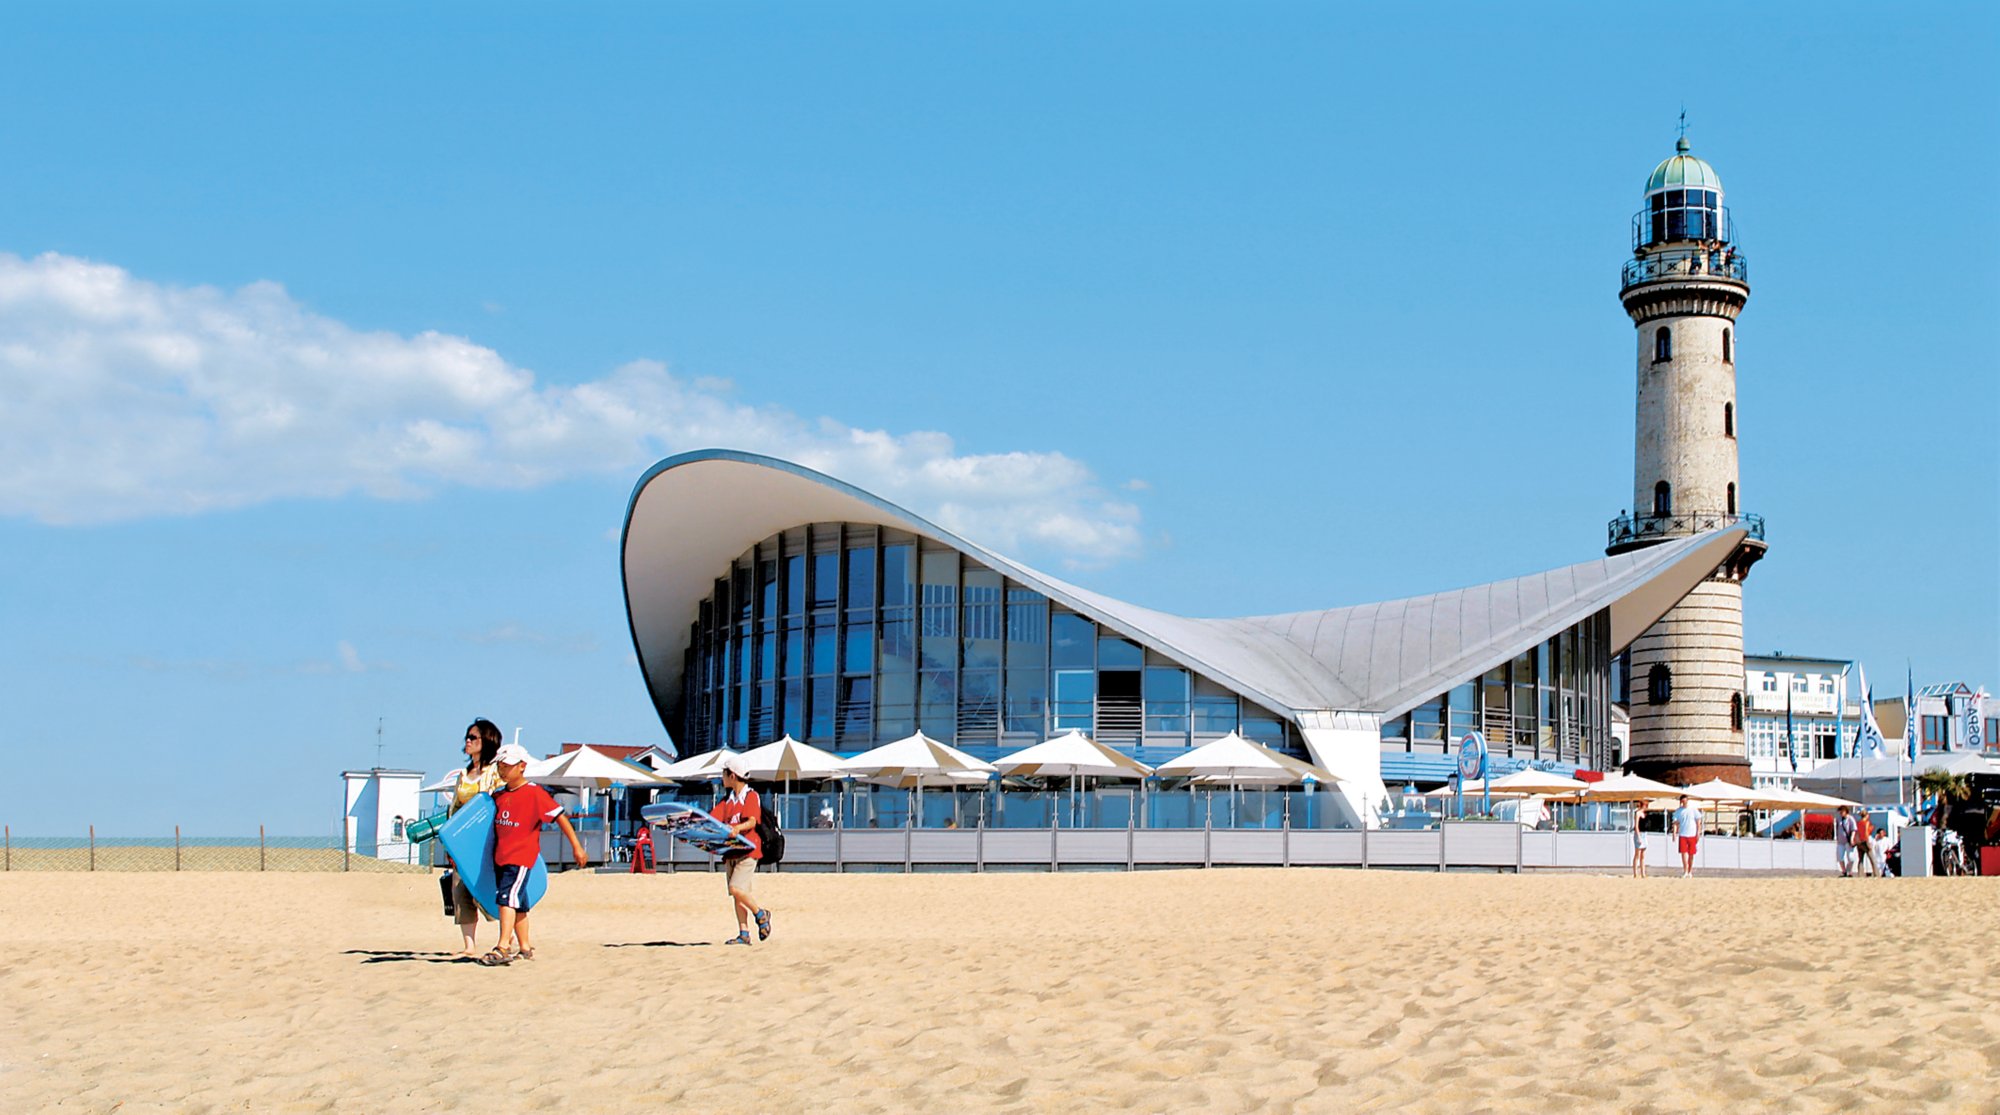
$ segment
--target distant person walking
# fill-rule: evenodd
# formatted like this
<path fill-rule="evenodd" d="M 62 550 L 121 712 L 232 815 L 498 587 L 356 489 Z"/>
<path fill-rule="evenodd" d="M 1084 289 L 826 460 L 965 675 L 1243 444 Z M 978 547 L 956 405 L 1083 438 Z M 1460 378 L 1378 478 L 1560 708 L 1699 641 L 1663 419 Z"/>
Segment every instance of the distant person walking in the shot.
<path fill-rule="evenodd" d="M 1854 874 L 1854 850 L 1856 831 L 1856 824 L 1848 806 L 1841 806 L 1837 808 L 1834 829 L 1834 838 L 1837 861 L 1841 877 L 1849 877 Z"/>
<path fill-rule="evenodd" d="M 749 851 L 728 854 L 723 858 L 726 884 L 740 932 L 725 944 L 751 945 L 750 927 L 754 918 L 758 940 L 768 939 L 772 931 L 770 911 L 758 904 L 754 896 L 754 873 L 763 852 L 757 831 L 762 805 L 759 795 L 749 787 L 746 779 L 747 769 L 740 757 L 731 754 L 722 762 L 724 795 L 712 814 L 751 844 Z"/>
<path fill-rule="evenodd" d="M 1634 878 L 1644 878 L 1646 874 L 1646 847 L 1642 830 L 1642 826 L 1648 810 L 1644 801 L 1635 803 L 1632 824 L 1632 873 Z"/>
<path fill-rule="evenodd" d="M 1862 864 L 1866 864 L 1870 876 L 1881 878 L 1880 862 L 1873 839 L 1872 823 L 1865 810 L 1859 810 L 1855 812 L 1853 844 L 1855 855 L 1855 877 L 1862 875 Z"/>
<path fill-rule="evenodd" d="M 459 773 L 446 815 L 454 814 L 481 793 L 493 793 L 501 784 L 495 760 L 502 743 L 502 731 L 492 722 L 482 718 L 474 721 L 467 727 L 464 739 L 465 766 Z M 485 915 L 465 885 L 463 872 L 452 865 L 452 913 L 462 935 L 462 956 L 477 958 L 476 931 L 480 919 L 492 920 L 491 915 Z M 442 854 L 442 842 L 438 846 Z"/>
<path fill-rule="evenodd" d="M 1678 798 L 1679 806 L 1672 814 L 1682 867 L 1682 877 L 1692 877 L 1694 873 L 1694 864 L 1701 832 L 1701 818 L 1698 809 L 1692 805 L 1687 795 L 1683 794 Z"/>

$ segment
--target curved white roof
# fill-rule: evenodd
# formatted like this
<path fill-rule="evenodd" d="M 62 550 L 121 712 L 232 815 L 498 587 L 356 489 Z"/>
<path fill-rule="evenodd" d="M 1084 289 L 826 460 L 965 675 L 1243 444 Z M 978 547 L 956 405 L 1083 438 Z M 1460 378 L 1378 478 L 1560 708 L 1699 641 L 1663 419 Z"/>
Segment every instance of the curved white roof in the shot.
<path fill-rule="evenodd" d="M 1157 612 L 1079 588 L 985 549 L 878 497 L 795 463 L 735 451 L 705 450 L 667 458 L 641 477 L 627 510 L 622 557 L 628 614 L 637 654 L 656 704 L 664 712 L 678 705 L 683 651 L 700 602 L 738 555 L 774 533 L 813 522 L 846 521 L 891 527 L 940 541 L 1099 623 L 1278 711 L 1360 710 L 1391 718 L 1450 687 L 1511 659 L 1603 608 L 1610 610 L 1612 650 L 1623 649 L 1727 558 L 1746 534 L 1737 527 L 1524 577 L 1404 600 L 1262 617 L 1202 620 Z"/>

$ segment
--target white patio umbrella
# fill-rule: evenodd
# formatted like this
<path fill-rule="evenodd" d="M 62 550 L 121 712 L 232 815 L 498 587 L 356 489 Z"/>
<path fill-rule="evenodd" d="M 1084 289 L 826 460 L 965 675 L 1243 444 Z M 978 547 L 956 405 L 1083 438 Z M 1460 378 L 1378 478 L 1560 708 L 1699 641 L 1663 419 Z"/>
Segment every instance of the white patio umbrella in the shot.
<path fill-rule="evenodd" d="M 997 772 L 995 767 L 919 732 L 840 761 L 840 767 L 848 774 L 872 783 L 907 788 L 929 782 L 936 784 L 947 782 L 983 782 Z"/>
<path fill-rule="evenodd" d="M 848 774 L 839 756 L 796 740 L 787 735 L 777 741 L 740 753 L 750 778 L 769 781 L 783 780 L 787 782 L 842 777 Z"/>
<path fill-rule="evenodd" d="M 1468 795 L 1484 791 L 1493 796 L 1558 796 L 1575 794 L 1587 788 L 1591 783 L 1545 771 L 1524 768 L 1511 774 L 1485 782 L 1477 779 L 1468 781 L 1463 788 Z"/>
<path fill-rule="evenodd" d="M 1133 758 L 1091 739 L 1079 730 L 1072 730 L 996 760 L 995 765 L 1001 773 L 1025 777 L 1068 777 L 1071 782 L 1071 813 L 1074 820 L 1079 803 L 1078 780 L 1084 777 L 1142 779 L 1153 773 L 1151 768 Z"/>
<path fill-rule="evenodd" d="M 1762 800 L 1762 794 L 1755 790 L 1718 779 L 1712 779 L 1706 782 L 1688 786 L 1683 791 L 1692 799 L 1712 802 L 1754 806 Z"/>
<path fill-rule="evenodd" d="M 1340 781 L 1335 775 L 1316 765 L 1288 756 L 1256 743 L 1233 731 L 1220 739 L 1193 749 L 1155 768 L 1154 775 L 1162 777 L 1210 778 L 1218 781 L 1293 784 L 1309 779 L 1329 785 Z"/>
<path fill-rule="evenodd" d="M 724 758 L 732 754 L 742 754 L 724 749 L 718 749 L 678 760 L 656 772 L 661 778 L 674 781 L 714 781 L 720 779 L 722 772 L 721 764 Z"/>
<path fill-rule="evenodd" d="M 1584 801 L 1594 802 L 1673 801 L 1686 791 L 1679 788 L 1631 774 L 1613 774 L 1599 781 L 1588 784 L 1581 794 Z"/>
<path fill-rule="evenodd" d="M 575 750 L 530 763 L 527 773 L 529 780 L 547 786 L 605 789 L 615 784 L 648 786 L 664 784 L 666 780 L 650 769 L 614 758 L 586 745 Z"/>
<path fill-rule="evenodd" d="M 435 782 L 419 787 L 419 793 L 454 792 L 458 785 L 462 768 L 455 768 Z"/>
<path fill-rule="evenodd" d="M 842 767 L 852 776 L 871 783 L 912 790 L 915 795 L 910 815 L 911 827 L 916 827 L 925 784 L 958 786 L 984 784 L 997 772 L 995 767 L 919 732 L 842 761 Z"/>
<path fill-rule="evenodd" d="M 1243 783 L 1258 785 L 1290 785 L 1313 781 L 1330 785 L 1340 781 L 1335 775 L 1318 766 L 1283 754 L 1249 740 L 1235 730 L 1222 738 L 1193 749 L 1155 768 L 1156 777 L 1190 777 L 1190 796 L 1195 782 L 1227 783 L 1234 801 L 1236 786 Z"/>
<path fill-rule="evenodd" d="M 993 764 L 1001 773 L 1025 777 L 1061 777 L 1142 778 L 1152 775 L 1153 769 L 1133 758 L 1091 739 L 1080 731 L 1074 729 L 1043 742 L 1003 756 Z"/>

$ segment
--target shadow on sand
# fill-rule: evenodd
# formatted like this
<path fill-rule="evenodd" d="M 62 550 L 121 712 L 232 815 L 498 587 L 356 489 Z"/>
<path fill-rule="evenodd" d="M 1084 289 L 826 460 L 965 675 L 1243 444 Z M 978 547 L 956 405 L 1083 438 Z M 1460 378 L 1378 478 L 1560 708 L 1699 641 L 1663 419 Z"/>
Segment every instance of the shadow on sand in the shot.
<path fill-rule="evenodd" d="M 414 962 L 436 964 L 476 964 L 476 958 L 468 957 L 455 952 L 440 951 L 386 950 L 355 950 L 345 950 L 344 955 L 363 957 L 361 963 L 368 964 L 398 962 Z"/>
<path fill-rule="evenodd" d="M 708 947 L 716 943 L 711 941 L 689 941 L 657 940 L 659 941 L 608 943 L 603 944 L 603 948 L 663 948 Z"/>

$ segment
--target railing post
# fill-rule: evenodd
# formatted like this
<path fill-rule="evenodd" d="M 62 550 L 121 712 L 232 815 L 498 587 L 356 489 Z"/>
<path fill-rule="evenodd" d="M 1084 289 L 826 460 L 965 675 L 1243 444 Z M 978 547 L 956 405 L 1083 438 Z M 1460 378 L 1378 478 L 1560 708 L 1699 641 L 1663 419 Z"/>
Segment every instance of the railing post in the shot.
<path fill-rule="evenodd" d="M 343 810 L 339 833 L 339 840 L 342 852 L 342 871 L 347 872 L 351 870 L 350 862 L 351 848 L 346 832 L 346 825 L 347 819 Z"/>
<path fill-rule="evenodd" d="M 1284 816 L 1280 821 L 1280 825 L 1284 825 L 1284 835 L 1278 838 L 1284 840 L 1284 862 L 1281 867 L 1290 867 L 1292 863 L 1292 799 L 1288 797 L 1279 797 L 1278 804 L 1284 811 Z"/>
<path fill-rule="evenodd" d="M 1212 837 L 1213 789 L 1206 791 L 1206 802 L 1204 816 L 1204 868 L 1212 867 Z"/>
<path fill-rule="evenodd" d="M 174 862 L 174 870 L 177 872 L 181 871 L 182 860 L 181 845 L 181 827 L 176 824 L 175 829 Z"/>
<path fill-rule="evenodd" d="M 5 851 L 4 870 L 11 872 L 11 827 L 4 827 L 4 847 Z"/>
<path fill-rule="evenodd" d="M 94 873 L 95 867 L 95 847 L 94 824 L 89 826 L 89 851 L 88 856 L 89 870 Z"/>
<path fill-rule="evenodd" d="M 262 872 L 266 870 L 265 831 L 265 826 L 260 823 L 259 830 L 259 871 Z"/>

